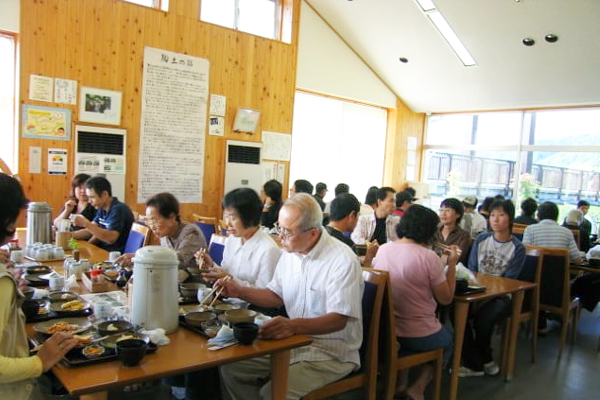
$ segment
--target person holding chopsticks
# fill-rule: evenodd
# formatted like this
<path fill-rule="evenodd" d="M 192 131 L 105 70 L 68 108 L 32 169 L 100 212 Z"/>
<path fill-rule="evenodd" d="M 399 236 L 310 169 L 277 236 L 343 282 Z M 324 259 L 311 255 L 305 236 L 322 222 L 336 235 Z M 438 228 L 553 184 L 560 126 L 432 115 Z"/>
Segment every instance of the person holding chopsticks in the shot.
<path fill-rule="evenodd" d="M 220 266 L 216 265 L 208 253 L 202 249 L 195 254 L 202 262 L 202 268 L 211 270 L 202 274 L 205 280 L 214 281 L 229 275 L 241 285 L 246 286 L 264 288 L 270 281 L 274 273 L 281 251 L 273 239 L 260 226 L 260 221 L 263 205 L 258 194 L 252 188 L 239 188 L 231 191 L 225 195 L 222 202 L 223 210 L 223 219 L 227 225 L 227 229 L 230 234 L 225 241 L 223 259 Z"/>
<path fill-rule="evenodd" d="M 500 200 L 493 203 L 490 207 L 489 224 L 492 232 L 486 232 L 478 235 L 473 246 L 469 259 L 468 268 L 476 272 L 509 278 L 518 279 L 524 263 L 526 251 L 524 245 L 511 234 L 515 213 L 514 204 L 509 200 Z M 489 375 L 496 375 L 500 372 L 498 365 L 494 362 L 491 344 L 491 340 L 495 325 L 509 316 L 511 301 L 508 296 L 498 296 L 493 298 L 477 302 L 470 306 L 468 323 L 465 331 L 462 358 L 463 366 L 460 367 L 459 376 L 463 377 Z"/>
<path fill-rule="evenodd" d="M 30 356 L 25 327 L 25 317 L 20 307 L 25 298 L 19 287 L 18 274 L 13 274 L 7 267 L 6 263 L 0 261 L 0 399 L 40 399 L 42 395 L 36 379 L 58 362 L 70 350 L 77 344 L 77 340 L 73 338 L 72 334 L 62 333 L 57 333 L 50 337 L 39 350 L 37 355 Z M 15 224 L 21 210 L 25 208 L 28 202 L 18 180 L 0 172 L 0 244 L 6 244 L 15 233 Z"/>
<path fill-rule="evenodd" d="M 443 362 L 445 366 L 452 355 L 453 339 L 452 334 L 436 317 L 437 302 L 445 306 L 452 302 L 455 288 L 455 269 L 458 258 L 458 246 L 448 246 L 448 275 L 444 274 L 442 261 L 430 248 L 440 219 L 434 211 L 421 205 L 412 205 L 406 212 L 396 228 L 399 239 L 382 245 L 373 261 L 374 268 L 388 272 L 393 294 L 395 330 L 400 349 L 400 354 L 422 352 L 444 348 Z M 408 369 L 398 373 L 396 396 L 420 400 L 424 399 L 424 392 L 433 375 L 433 367 L 428 364 L 422 367 L 419 375 L 413 384 L 408 388 Z"/>
<path fill-rule="evenodd" d="M 54 220 L 54 225 L 58 228 L 60 220 L 69 219 L 72 214 L 80 214 L 84 216 L 89 220 L 93 220 L 97 211 L 90 203 L 86 191 L 86 182 L 91 176 L 85 173 L 81 173 L 74 176 L 71 182 L 71 189 L 69 199 L 65 203 L 62 209 L 58 215 Z M 84 229 L 81 227 L 72 226 L 72 230 L 77 230 Z"/>
<path fill-rule="evenodd" d="M 243 287 L 233 280 L 219 280 L 216 285 L 223 288 L 226 296 L 239 298 L 264 307 L 278 307 L 284 305 L 290 318 L 278 316 L 261 325 L 258 336 L 264 339 L 282 339 L 298 334 L 309 335 L 313 341 L 310 345 L 291 351 L 286 399 L 298 399 L 316 389 L 342 378 L 360 367 L 359 349 L 362 342 L 362 312 L 361 301 L 364 284 L 358 259 L 349 246 L 330 236 L 322 227 L 322 212 L 318 204 L 310 194 L 300 193 L 285 201 L 280 211 L 277 227 L 284 251 L 277 265 L 273 278 L 266 288 Z M 247 400 L 271 398 L 270 357 L 264 356 L 220 366 L 224 400 Z"/>
<path fill-rule="evenodd" d="M 440 205 L 439 214 L 441 225 L 437 231 L 434 238 L 436 246 L 434 246 L 436 252 L 441 258 L 443 255 L 443 248 L 452 245 L 458 246 L 460 250 L 459 254 L 460 256 L 459 261 L 466 265 L 468 261 L 468 256 L 472 241 L 470 234 L 459 226 L 461 220 L 464 214 L 464 208 L 461 202 L 455 198 L 447 198 L 442 201 Z"/>

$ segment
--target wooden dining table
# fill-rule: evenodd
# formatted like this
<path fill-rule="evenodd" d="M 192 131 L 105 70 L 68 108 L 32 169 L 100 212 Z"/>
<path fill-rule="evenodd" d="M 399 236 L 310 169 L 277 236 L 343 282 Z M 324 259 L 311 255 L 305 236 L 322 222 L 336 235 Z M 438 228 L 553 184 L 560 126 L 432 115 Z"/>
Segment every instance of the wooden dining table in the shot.
<path fill-rule="evenodd" d="M 237 345 L 214 351 L 208 350 L 207 338 L 184 328 L 181 328 L 168 336 L 170 344 L 159 347 L 155 353 L 146 355 L 137 367 L 125 367 L 118 361 L 114 361 L 79 367 L 71 367 L 61 363 L 56 364 L 52 370 L 70 394 L 85 400 L 96 399 L 106 399 L 109 390 L 140 382 L 157 379 L 208 368 L 265 355 L 271 356 L 272 399 L 285 398 L 291 349 L 308 345 L 313 341 L 306 335 L 297 335 L 281 340 L 255 340 L 252 345 Z M 78 241 L 81 258 L 86 258 L 92 263 L 108 260 L 108 252 L 86 241 Z M 62 274 L 62 261 L 43 262 Z M 90 292 L 82 285 L 73 291 L 83 294 Z M 27 332 L 30 337 L 34 336 L 33 324 L 27 324 Z M 18 232 L 20 243 L 24 243 L 25 233 L 21 228 Z M 112 284 L 109 290 L 120 290 Z"/>
<path fill-rule="evenodd" d="M 449 396 L 450 400 L 456 400 L 457 396 L 459 376 L 458 376 L 461 359 L 464 337 L 469 307 L 470 304 L 479 301 L 505 295 L 512 295 L 511 320 L 509 339 L 508 357 L 506 369 L 505 380 L 510 381 L 513 376 L 515 356 L 519 322 L 519 315 L 521 312 L 524 295 L 524 291 L 536 287 L 535 283 L 528 282 L 511 279 L 480 273 L 475 273 L 479 284 L 486 288 L 485 292 L 481 293 L 464 295 L 454 295 L 454 329 L 455 337 L 452 364 L 452 370 Z"/>

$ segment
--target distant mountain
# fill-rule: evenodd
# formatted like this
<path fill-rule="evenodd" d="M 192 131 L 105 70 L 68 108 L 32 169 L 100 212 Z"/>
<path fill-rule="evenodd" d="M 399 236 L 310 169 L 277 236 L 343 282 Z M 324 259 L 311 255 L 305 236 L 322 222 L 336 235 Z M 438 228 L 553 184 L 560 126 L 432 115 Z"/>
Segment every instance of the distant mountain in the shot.
<path fill-rule="evenodd" d="M 534 152 L 533 163 L 538 164 L 567 168 L 572 169 L 600 171 L 600 154 L 593 152 Z M 600 145 L 600 133 L 598 134 L 588 134 L 576 136 L 572 136 L 566 135 L 559 138 L 540 140 L 536 142 L 536 145 L 553 146 L 583 146 Z"/>

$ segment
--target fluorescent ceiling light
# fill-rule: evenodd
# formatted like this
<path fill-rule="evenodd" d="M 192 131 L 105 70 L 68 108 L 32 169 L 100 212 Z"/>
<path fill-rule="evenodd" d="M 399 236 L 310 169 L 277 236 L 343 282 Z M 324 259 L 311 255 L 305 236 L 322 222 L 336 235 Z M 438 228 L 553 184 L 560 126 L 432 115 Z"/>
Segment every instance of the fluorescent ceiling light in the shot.
<path fill-rule="evenodd" d="M 419 5 L 422 9 L 424 11 L 429 11 L 434 10 L 437 8 L 436 7 L 432 0 L 416 0 Z"/>
<path fill-rule="evenodd" d="M 426 12 L 427 15 L 457 55 L 461 60 L 465 66 L 472 66 L 476 65 L 476 62 L 460 39 L 440 12 L 437 10 Z M 416 0 L 420 3 L 422 1 L 431 1 L 429 0 Z"/>

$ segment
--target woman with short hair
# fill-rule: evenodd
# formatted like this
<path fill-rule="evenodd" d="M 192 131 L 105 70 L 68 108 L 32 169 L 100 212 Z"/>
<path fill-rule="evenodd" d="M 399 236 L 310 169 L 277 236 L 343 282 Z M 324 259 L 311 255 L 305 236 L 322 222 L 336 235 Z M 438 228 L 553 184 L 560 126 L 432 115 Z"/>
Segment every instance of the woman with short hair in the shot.
<path fill-rule="evenodd" d="M 29 348 L 25 328 L 25 317 L 20 307 L 26 298 L 19 288 L 18 274 L 13 273 L 4 262 L 0 260 L 0 396 L 4 399 L 36 399 L 42 396 L 39 390 L 36 379 L 62 359 L 67 352 L 78 344 L 71 334 L 61 332 L 53 335 L 44 343 L 36 355 L 30 356 Z M 21 210 L 25 208 L 28 202 L 20 184 L 16 179 L 0 172 L 0 245 L 7 243 L 16 232 L 15 224 Z"/>
<path fill-rule="evenodd" d="M 87 195 L 85 182 L 90 178 L 89 174 L 81 173 L 74 176 L 71 182 L 71 188 L 69 198 L 65 203 L 59 214 L 54 220 L 54 225 L 58 227 L 58 221 L 69 218 L 71 214 L 80 214 L 87 218 L 91 222 L 94 218 L 97 210 L 89 203 Z M 73 226 L 73 230 L 78 230 L 83 229 L 82 227 Z"/>
<path fill-rule="evenodd" d="M 435 212 L 419 204 L 409 207 L 395 229 L 399 239 L 382 245 L 373 261 L 374 268 L 388 272 L 393 292 L 393 297 L 396 335 L 400 346 L 400 352 L 422 352 L 440 348 L 444 349 L 444 365 L 448 362 L 452 353 L 453 337 L 451 332 L 439 322 L 435 314 L 437 303 L 444 305 L 452 303 L 455 286 L 455 269 L 458 259 L 457 246 L 451 246 L 448 257 L 448 273 L 444 275 L 442 261 L 430 248 L 437 230 L 439 219 Z M 396 390 L 399 397 L 405 390 L 412 399 L 421 400 L 426 386 L 432 379 L 433 367 L 428 364 L 423 366 L 419 376 L 412 386 L 407 389 L 407 371 L 400 373 Z"/>
<path fill-rule="evenodd" d="M 472 241 L 470 234 L 459 226 L 461 220 L 464 214 L 464 208 L 461 201 L 455 198 L 447 198 L 441 202 L 439 212 L 441 224 L 435 235 L 435 241 L 443 245 L 457 245 L 461 252 L 459 261 L 466 265 L 468 260 L 468 256 Z M 439 256 L 443 255 L 442 247 L 436 246 L 436 252 Z"/>
<path fill-rule="evenodd" d="M 199 248 L 206 248 L 207 244 L 204 236 L 199 227 L 192 223 L 185 222 L 181 220 L 179 212 L 179 201 L 170 193 L 164 192 L 155 195 L 147 200 L 145 217 L 141 218 L 146 222 L 153 232 L 160 239 L 160 245 L 175 250 L 179 260 L 179 268 L 178 277 L 179 281 L 185 281 L 189 276 L 186 268 L 197 268 L 195 253 Z M 126 266 L 131 265 L 131 258 L 135 255 L 132 253 L 126 253 L 117 260 L 121 265 Z"/>
<path fill-rule="evenodd" d="M 225 195 L 222 202 L 223 212 L 223 219 L 227 225 L 227 230 L 230 235 L 226 239 L 222 262 L 220 266 L 216 266 L 207 252 L 198 252 L 198 256 L 203 257 L 203 265 L 208 267 L 212 270 L 202 275 L 209 280 L 216 280 L 229 275 L 241 285 L 253 287 L 264 288 L 271 280 L 281 253 L 280 249 L 272 238 L 260 228 L 260 219 L 263 206 L 258 194 L 254 190 L 247 188 L 239 188 L 233 190 Z"/>

